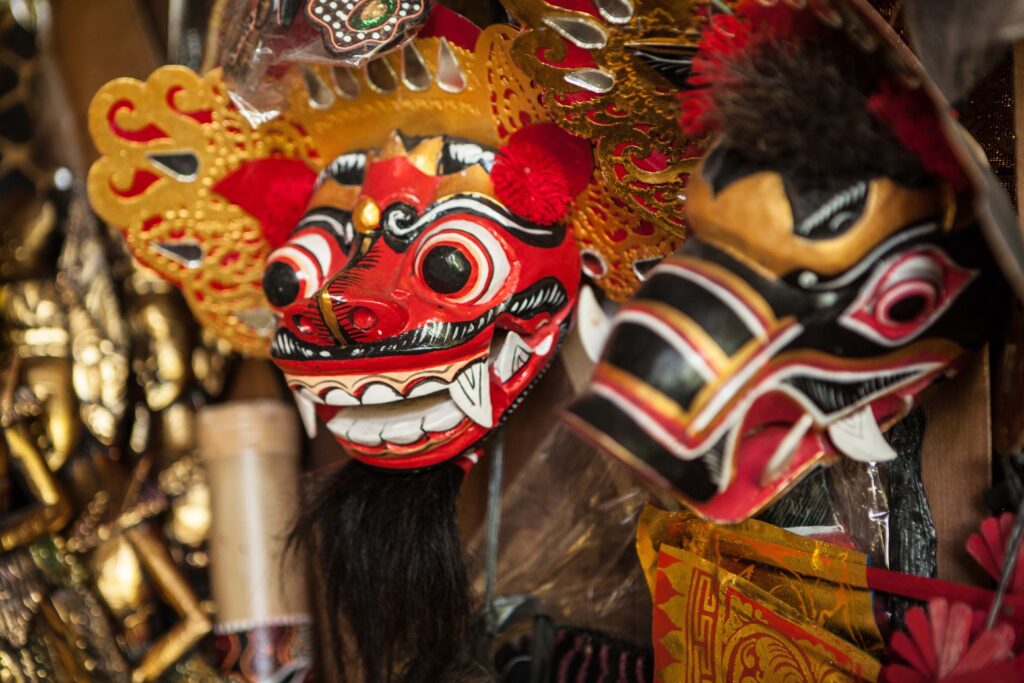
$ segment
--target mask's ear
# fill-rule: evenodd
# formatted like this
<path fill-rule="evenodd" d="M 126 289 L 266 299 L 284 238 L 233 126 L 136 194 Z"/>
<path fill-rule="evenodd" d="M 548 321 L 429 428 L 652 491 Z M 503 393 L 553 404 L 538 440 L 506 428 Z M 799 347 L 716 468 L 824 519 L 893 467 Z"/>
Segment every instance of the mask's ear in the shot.
<path fill-rule="evenodd" d="M 950 102 L 957 102 L 1006 55 L 1012 44 L 1024 37 L 1024 0 L 906 0 L 904 11 L 911 42 L 931 78 Z"/>

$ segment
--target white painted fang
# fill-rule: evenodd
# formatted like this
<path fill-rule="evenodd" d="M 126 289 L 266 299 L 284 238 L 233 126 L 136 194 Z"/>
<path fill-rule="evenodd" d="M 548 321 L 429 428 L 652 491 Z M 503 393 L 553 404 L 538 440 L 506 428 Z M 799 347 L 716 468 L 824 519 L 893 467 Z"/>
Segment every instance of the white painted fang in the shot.
<path fill-rule="evenodd" d="M 372 405 L 390 403 L 402 400 L 402 396 L 398 392 L 388 385 L 379 382 L 369 385 L 360 398 L 363 405 Z"/>
<path fill-rule="evenodd" d="M 314 404 L 302 393 L 304 389 L 294 393 L 294 396 L 306 434 L 311 439 L 315 438 L 317 434 L 317 418 Z"/>
<path fill-rule="evenodd" d="M 828 429 L 829 436 L 836 448 L 845 455 L 860 462 L 887 462 L 895 459 L 897 454 L 884 438 L 869 405 L 857 412 L 830 425 Z"/>
<path fill-rule="evenodd" d="M 762 486 L 766 486 L 778 479 L 792 460 L 804 437 L 813 425 L 813 418 L 808 414 L 803 414 L 781 441 L 767 463 L 762 473 L 761 482 Z"/>
<path fill-rule="evenodd" d="M 326 393 L 324 401 L 329 405 L 336 406 L 348 406 L 359 405 L 359 400 L 343 389 L 339 388 L 333 388 Z"/>
<path fill-rule="evenodd" d="M 493 420 L 487 362 L 482 361 L 473 364 L 459 374 L 449 388 L 451 398 L 459 408 L 471 419 L 479 425 L 488 428 L 493 427 Z"/>
<path fill-rule="evenodd" d="M 502 383 L 506 383 L 521 369 L 525 366 L 532 354 L 532 350 L 517 333 L 509 331 L 500 349 L 493 362 L 493 366 L 498 377 Z"/>

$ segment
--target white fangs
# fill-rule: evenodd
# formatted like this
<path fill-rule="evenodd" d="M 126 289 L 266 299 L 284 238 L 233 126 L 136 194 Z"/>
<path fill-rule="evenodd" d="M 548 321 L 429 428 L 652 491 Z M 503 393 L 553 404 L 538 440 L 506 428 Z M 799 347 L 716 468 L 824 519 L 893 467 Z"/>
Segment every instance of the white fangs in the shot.
<path fill-rule="evenodd" d="M 883 436 L 869 405 L 859 411 L 848 416 L 832 424 L 828 429 L 828 434 L 836 448 L 848 457 L 861 462 L 886 462 L 896 458 L 897 454 Z"/>
<path fill-rule="evenodd" d="M 311 439 L 315 438 L 318 430 L 317 423 L 317 418 L 314 403 L 300 391 L 294 392 L 294 396 L 306 434 Z"/>
<path fill-rule="evenodd" d="M 401 394 L 391 387 L 382 383 L 374 383 L 367 388 L 362 395 L 362 404 L 367 405 L 383 404 L 403 400 Z"/>
<path fill-rule="evenodd" d="M 532 354 L 532 350 L 516 332 L 509 331 L 498 353 L 493 362 L 493 366 L 499 379 L 505 383 L 523 367 L 525 366 Z"/>
<path fill-rule="evenodd" d="M 416 398 L 442 392 L 448 390 L 448 384 L 442 381 L 430 379 L 421 382 L 415 385 L 408 395 L 409 398 Z"/>
<path fill-rule="evenodd" d="M 467 418 L 487 429 L 493 427 L 494 419 L 491 401 L 491 366 L 501 383 L 506 383 L 526 366 L 533 354 L 548 354 L 553 347 L 556 335 L 550 333 L 532 349 L 519 334 L 510 331 L 490 363 L 486 360 L 479 360 L 463 368 L 451 383 L 438 378 L 425 379 L 415 384 L 406 397 L 387 384 L 373 381 L 358 398 L 341 387 L 329 388 L 322 399 L 307 388 L 298 389 L 295 394 L 308 432 L 315 434 L 315 419 L 314 402 L 342 408 L 327 424 L 327 429 L 340 439 L 364 446 L 379 446 L 384 443 L 403 445 L 414 444 L 429 433 L 441 433 L 455 428 Z"/>
<path fill-rule="evenodd" d="M 592 289 L 588 285 L 580 288 L 577 309 L 577 324 L 575 328 L 587 357 L 594 363 L 598 362 L 600 355 L 611 329 L 611 321 L 600 305 Z"/>
<path fill-rule="evenodd" d="M 466 417 L 453 401 L 446 400 L 424 418 L 423 423 L 423 429 L 429 432 L 443 432 L 455 427 Z"/>
<path fill-rule="evenodd" d="M 486 361 L 480 361 L 469 366 L 460 373 L 449 387 L 451 398 L 464 413 L 477 424 L 488 429 L 493 426 L 493 416 L 491 404 L 490 385 L 488 374 L 488 365 Z"/>

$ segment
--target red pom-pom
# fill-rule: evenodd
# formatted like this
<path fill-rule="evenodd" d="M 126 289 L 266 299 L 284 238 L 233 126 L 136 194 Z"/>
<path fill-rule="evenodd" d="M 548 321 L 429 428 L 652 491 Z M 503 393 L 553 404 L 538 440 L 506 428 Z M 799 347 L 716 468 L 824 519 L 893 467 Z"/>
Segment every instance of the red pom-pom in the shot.
<path fill-rule="evenodd" d="M 678 93 L 681 107 L 680 126 L 685 133 L 696 138 L 710 131 L 715 131 L 719 128 L 711 84 L 722 84 L 735 80 L 728 67 L 729 62 L 745 48 L 751 37 L 750 24 L 733 15 L 715 15 L 704 29 L 698 51 L 692 62 L 691 74 L 687 82 L 688 88 Z"/>
<path fill-rule="evenodd" d="M 512 212 L 540 225 L 551 225 L 565 220 L 573 197 L 570 191 L 570 184 L 565 171 L 558 160 L 538 145 L 523 141 L 515 141 L 500 149 L 491 172 L 491 179 L 498 199 Z"/>
<path fill-rule="evenodd" d="M 888 126 L 903 145 L 918 156 L 927 171 L 949 182 L 956 191 L 964 191 L 969 183 L 963 168 L 953 152 L 944 132 L 934 105 L 924 92 L 896 85 L 889 81 L 884 81 L 877 92 L 869 98 L 868 108 L 874 116 Z"/>

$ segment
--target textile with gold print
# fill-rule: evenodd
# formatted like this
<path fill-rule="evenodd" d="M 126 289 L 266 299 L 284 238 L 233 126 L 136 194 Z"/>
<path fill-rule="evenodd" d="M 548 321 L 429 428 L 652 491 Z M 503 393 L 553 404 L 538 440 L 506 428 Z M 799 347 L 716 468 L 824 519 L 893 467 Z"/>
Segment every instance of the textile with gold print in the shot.
<path fill-rule="evenodd" d="M 866 555 L 799 536 L 755 520 L 732 526 L 717 526 L 686 512 L 667 513 L 648 505 L 642 513 L 637 539 L 638 553 L 655 603 L 654 618 L 655 667 L 661 680 L 677 682 L 746 680 L 744 676 L 778 667 L 792 672 L 796 680 L 817 681 L 840 675 L 856 680 L 874 681 L 880 668 L 876 658 L 884 651 L 884 642 L 875 623 L 866 577 Z"/>

